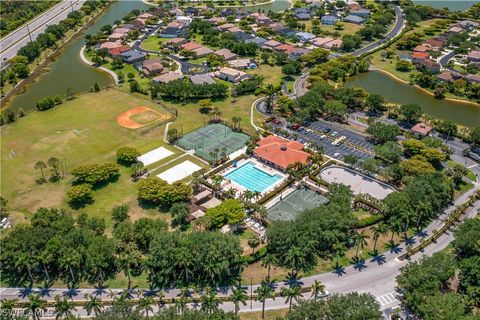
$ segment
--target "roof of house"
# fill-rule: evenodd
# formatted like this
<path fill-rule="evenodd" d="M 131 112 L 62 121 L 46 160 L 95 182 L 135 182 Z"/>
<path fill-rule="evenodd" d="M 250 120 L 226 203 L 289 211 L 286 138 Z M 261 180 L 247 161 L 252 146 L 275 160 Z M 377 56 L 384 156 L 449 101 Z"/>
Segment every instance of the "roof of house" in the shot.
<path fill-rule="evenodd" d="M 206 209 L 208 209 L 216 207 L 222 203 L 222 201 L 221 201 L 215 197 L 214 197 L 209 200 L 201 205 L 203 207 Z"/>
<path fill-rule="evenodd" d="M 281 43 L 275 40 L 269 40 L 267 41 L 262 45 L 266 46 L 271 47 L 276 47 L 281 45 Z"/>
<path fill-rule="evenodd" d="M 260 37 L 256 37 L 251 39 L 246 39 L 245 42 L 248 43 L 255 43 L 259 45 L 263 45 L 267 40 L 264 38 Z"/>
<path fill-rule="evenodd" d="M 444 45 L 445 41 L 440 39 L 435 39 L 431 38 L 433 39 L 428 39 L 423 42 L 424 45 L 429 45 L 433 47 L 442 47 Z"/>
<path fill-rule="evenodd" d="M 191 51 L 199 48 L 203 46 L 202 45 L 192 41 L 181 45 L 181 48 L 188 51 Z"/>
<path fill-rule="evenodd" d="M 411 131 L 422 134 L 422 135 L 426 135 L 432 131 L 432 127 L 429 126 L 424 123 L 420 122 L 421 123 L 417 123 L 413 128 L 412 126 Z"/>
<path fill-rule="evenodd" d="M 309 156 L 309 153 L 302 151 L 304 145 L 295 141 L 287 140 L 271 135 L 257 142 L 258 147 L 254 150 L 254 154 L 263 159 L 274 164 L 283 169 L 287 169 L 289 165 L 299 162 L 307 164 Z"/>
<path fill-rule="evenodd" d="M 470 59 L 480 59 L 480 51 L 476 50 L 472 51 L 468 54 L 467 58 L 468 57 Z"/>
<path fill-rule="evenodd" d="M 146 55 L 145 53 L 138 51 L 133 50 L 129 50 L 122 53 L 120 54 L 126 59 L 127 63 L 128 61 L 132 61 L 144 58 Z"/>
<path fill-rule="evenodd" d="M 425 65 L 423 66 L 430 68 L 439 67 L 441 66 L 437 63 L 429 59 L 424 59 L 420 61 L 420 64 Z"/>
<path fill-rule="evenodd" d="M 237 55 L 229 50 L 229 49 L 224 48 L 215 52 L 216 55 L 221 56 L 226 60 L 232 59 L 236 57 L 237 57 Z"/>
<path fill-rule="evenodd" d="M 107 42 L 103 42 L 99 47 L 99 49 L 112 49 L 117 48 L 122 46 L 122 44 L 118 42 L 114 42 L 108 41 Z"/>
<path fill-rule="evenodd" d="M 117 27 L 119 28 L 115 28 L 112 32 L 112 33 L 123 34 L 128 34 L 131 30 L 132 29 Z"/>
<path fill-rule="evenodd" d="M 121 54 L 122 53 L 131 49 L 129 46 L 122 46 L 118 47 L 111 49 L 108 51 L 111 56 L 116 56 Z"/>
<path fill-rule="evenodd" d="M 211 195 L 212 193 L 213 192 L 208 189 L 205 189 L 205 190 L 191 197 L 194 202 L 197 202 L 204 199 L 205 198 Z"/>
<path fill-rule="evenodd" d="M 314 39 L 316 36 L 314 34 L 306 32 L 300 32 L 296 33 L 296 36 L 300 38 L 303 38 L 309 40 Z"/>
<path fill-rule="evenodd" d="M 427 59 L 429 57 L 429 53 L 425 52 L 414 52 L 411 57 L 413 58 L 411 59 Z"/>
<path fill-rule="evenodd" d="M 239 32 L 235 32 L 236 39 L 238 40 L 245 41 L 249 39 L 253 39 L 254 37 L 254 36 L 248 33 L 246 33 L 242 31 L 237 31 Z M 231 32 L 230 29 L 227 31 Z"/>
<path fill-rule="evenodd" d="M 344 19 L 344 21 L 351 22 L 356 22 L 360 23 L 364 21 L 364 19 L 362 17 L 353 15 L 347 15 Z"/>
<path fill-rule="evenodd" d="M 333 40 L 323 44 L 324 47 L 327 48 L 332 48 L 337 47 L 337 48 L 342 46 L 343 42 L 341 39 L 335 39 Z"/>
<path fill-rule="evenodd" d="M 215 84 L 215 81 L 210 75 L 202 74 L 191 75 L 190 80 L 191 80 L 193 84 L 197 85 L 210 84 Z"/>
<path fill-rule="evenodd" d="M 240 70 L 235 69 L 228 67 L 224 67 L 220 69 L 219 72 L 228 75 L 237 77 L 235 76 L 238 76 L 245 75 L 246 73 Z"/>
<path fill-rule="evenodd" d="M 480 75 L 479 75 L 470 74 L 466 76 L 465 79 L 471 82 L 473 82 L 480 83 Z"/>
<path fill-rule="evenodd" d="M 426 52 L 431 50 L 431 45 L 426 43 L 419 45 L 414 48 L 413 51 L 416 52 Z"/>
<path fill-rule="evenodd" d="M 354 14 L 369 15 L 371 11 L 369 9 L 361 8 L 357 10 L 351 10 L 351 14 Z"/>
<path fill-rule="evenodd" d="M 167 44 L 179 44 L 183 43 L 186 39 L 181 37 L 175 37 L 177 38 L 168 39 L 170 40 L 166 41 Z"/>
<path fill-rule="evenodd" d="M 444 81 L 449 82 L 454 80 L 454 78 L 453 74 L 449 71 L 445 71 L 436 76 L 438 77 L 437 78 Z"/>
<path fill-rule="evenodd" d="M 229 66 L 233 68 L 245 68 L 249 67 L 252 62 L 250 58 L 249 60 L 248 58 L 246 59 L 239 59 L 233 60 L 228 62 Z"/>
<path fill-rule="evenodd" d="M 109 35 L 108 38 L 109 39 L 120 39 L 126 36 L 124 35 L 126 34 L 120 33 L 113 33 Z"/>
<path fill-rule="evenodd" d="M 233 33 L 242 32 L 242 29 L 238 28 L 240 27 L 235 26 L 233 27 L 228 29 L 227 31 Z"/>
<path fill-rule="evenodd" d="M 339 19 L 335 16 L 331 15 L 326 15 L 322 17 L 321 20 L 322 21 L 336 21 Z"/>
<path fill-rule="evenodd" d="M 333 40 L 333 38 L 329 37 L 325 37 L 323 38 L 319 37 L 312 39 L 312 43 L 316 46 L 322 46 L 324 44 Z"/>
<path fill-rule="evenodd" d="M 227 23 L 223 24 L 217 27 L 219 29 L 226 29 L 224 30 L 229 29 L 235 27 L 235 25 L 231 23 Z"/>
<path fill-rule="evenodd" d="M 453 26 L 455 27 L 451 27 L 448 31 L 454 33 L 459 33 L 463 31 L 463 29 L 459 27 Z"/>
<path fill-rule="evenodd" d="M 285 52 L 289 54 L 293 52 L 294 51 L 296 47 L 292 45 L 288 44 L 282 44 L 282 45 L 275 47 L 275 50 L 281 51 Z"/>
<path fill-rule="evenodd" d="M 215 53 L 213 52 L 215 51 L 210 48 L 202 46 L 202 47 L 192 50 L 192 52 L 193 52 L 199 56 L 203 56 L 207 55 L 211 53 Z"/>
<path fill-rule="evenodd" d="M 165 73 L 167 74 L 163 74 L 152 79 L 155 82 L 168 83 L 175 80 L 183 78 L 183 76 L 182 74 L 174 73 Z"/>
<path fill-rule="evenodd" d="M 299 13 L 295 15 L 297 19 L 309 19 L 311 18 L 311 14 L 309 13 Z"/>
<path fill-rule="evenodd" d="M 306 48 L 297 48 L 297 47 L 293 50 L 292 54 L 297 55 L 295 56 L 300 56 L 306 54 L 311 51 L 310 49 Z"/>

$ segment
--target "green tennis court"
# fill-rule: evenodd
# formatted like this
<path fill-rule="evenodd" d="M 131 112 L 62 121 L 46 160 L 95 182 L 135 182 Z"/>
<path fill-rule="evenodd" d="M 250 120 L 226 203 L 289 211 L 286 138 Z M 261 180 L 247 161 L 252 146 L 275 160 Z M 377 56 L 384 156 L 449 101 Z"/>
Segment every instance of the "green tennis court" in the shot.
<path fill-rule="evenodd" d="M 196 155 L 208 161 L 217 160 L 222 158 L 224 154 L 228 155 L 242 148 L 249 139 L 250 137 L 243 133 L 235 132 L 229 127 L 219 123 L 215 123 L 202 127 L 185 135 L 177 141 L 177 145 L 186 150 L 195 150 Z"/>
<path fill-rule="evenodd" d="M 288 221 L 296 219 L 300 213 L 306 210 L 315 208 L 328 202 L 328 199 L 321 195 L 321 194 L 306 187 L 302 186 L 295 190 L 270 208 L 267 213 L 269 219 L 273 221 Z"/>

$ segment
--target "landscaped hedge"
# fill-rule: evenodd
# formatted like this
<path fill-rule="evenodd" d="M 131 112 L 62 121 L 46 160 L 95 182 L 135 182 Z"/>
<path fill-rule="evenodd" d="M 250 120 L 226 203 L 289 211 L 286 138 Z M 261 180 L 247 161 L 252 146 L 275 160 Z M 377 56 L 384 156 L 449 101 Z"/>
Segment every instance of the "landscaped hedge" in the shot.
<path fill-rule="evenodd" d="M 379 222 L 383 219 L 383 216 L 381 215 L 371 215 L 371 216 L 358 220 L 359 221 L 355 224 L 354 228 L 358 229 L 368 227 L 373 225 Z"/>
<path fill-rule="evenodd" d="M 247 264 L 252 264 L 258 261 L 262 258 L 267 254 L 267 247 L 262 247 L 254 253 L 247 255 L 249 256 L 244 256 L 243 259 Z"/>
<path fill-rule="evenodd" d="M 264 196 L 257 201 L 258 204 L 263 204 L 274 198 L 276 196 L 285 190 L 285 189 L 294 181 L 288 178 L 282 183 L 282 184 L 276 187 L 275 188 L 272 192 L 269 193 Z"/>
<path fill-rule="evenodd" d="M 241 154 L 241 155 L 231 160 L 224 163 L 207 173 L 207 177 L 210 176 L 214 175 L 223 170 L 227 168 L 235 162 L 237 162 L 243 159 L 248 159 L 248 156 L 244 154 Z"/>

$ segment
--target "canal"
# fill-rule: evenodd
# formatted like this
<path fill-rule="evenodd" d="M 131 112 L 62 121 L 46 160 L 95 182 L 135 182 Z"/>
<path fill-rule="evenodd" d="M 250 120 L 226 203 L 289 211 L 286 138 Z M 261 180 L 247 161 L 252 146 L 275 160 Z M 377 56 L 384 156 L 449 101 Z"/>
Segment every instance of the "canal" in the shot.
<path fill-rule="evenodd" d="M 113 24 L 114 21 L 122 18 L 134 9 L 145 9 L 149 7 L 140 0 L 136 1 L 118 1 L 110 6 L 95 22 L 95 23 L 84 32 L 80 34 L 62 49 L 62 51 L 48 67 L 48 71 L 36 78 L 34 82 L 28 85 L 25 92 L 13 97 L 7 103 L 7 107 L 15 112 L 20 108 L 27 112 L 35 109 L 35 104 L 41 97 L 46 96 L 65 95 L 68 88 L 70 88 L 76 93 L 90 90 L 96 81 L 102 87 L 114 82 L 109 75 L 92 67 L 85 65 L 80 59 L 79 54 L 80 50 L 85 43 L 84 38 L 85 34 L 93 34 L 99 31 L 101 27 L 107 24 Z"/>
<path fill-rule="evenodd" d="M 398 81 L 379 71 L 372 70 L 366 73 L 356 75 L 347 80 L 345 86 L 350 87 L 354 86 L 362 88 L 369 92 L 382 95 L 387 101 L 400 104 L 415 103 L 421 106 L 424 113 L 436 118 L 443 119 L 447 119 L 468 127 L 475 127 L 480 125 L 480 106 L 471 104 L 446 100 L 438 100 L 419 89 L 411 85 Z"/>

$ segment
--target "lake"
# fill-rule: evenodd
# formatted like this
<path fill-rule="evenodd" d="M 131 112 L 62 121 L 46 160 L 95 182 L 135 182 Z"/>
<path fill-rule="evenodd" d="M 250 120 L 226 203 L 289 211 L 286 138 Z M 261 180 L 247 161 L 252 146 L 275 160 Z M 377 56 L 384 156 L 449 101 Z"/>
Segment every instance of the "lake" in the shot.
<path fill-rule="evenodd" d="M 443 100 L 438 100 L 415 87 L 398 81 L 379 71 L 372 71 L 356 75 L 347 80 L 345 86 L 350 87 L 354 86 L 363 88 L 370 93 L 379 94 L 383 96 L 387 101 L 400 104 L 415 103 L 421 106 L 424 113 L 439 119 L 447 119 L 468 127 L 475 127 L 480 125 L 480 105 L 475 105 L 466 103 Z"/>
<path fill-rule="evenodd" d="M 414 4 L 428 5 L 434 8 L 445 8 L 445 7 L 451 10 L 452 11 L 464 11 L 466 10 L 474 4 L 478 2 L 479 1 L 471 1 L 457 0 L 459 1 L 451 0 L 442 0 L 438 1 L 426 0 L 414 0 Z"/>
<path fill-rule="evenodd" d="M 96 81 L 102 87 L 114 82 L 108 74 L 90 66 L 84 64 L 79 57 L 79 53 L 85 42 L 84 39 L 85 33 L 93 34 L 99 31 L 101 27 L 107 24 L 113 24 L 114 21 L 122 18 L 134 9 L 145 9 L 149 7 L 140 1 L 118 1 L 113 4 L 96 20 L 94 24 L 64 47 L 62 51 L 48 67 L 49 71 L 36 78 L 34 82 L 28 85 L 25 92 L 11 98 L 7 104 L 8 108 L 15 112 L 20 108 L 27 112 L 35 109 L 35 104 L 41 97 L 46 96 L 65 95 L 68 88 L 70 88 L 76 93 L 90 90 Z"/>

